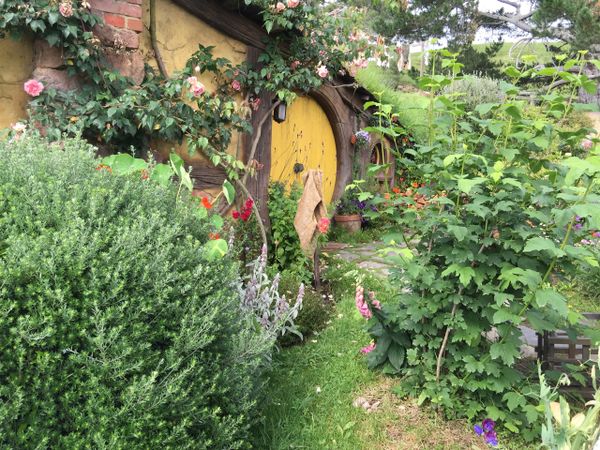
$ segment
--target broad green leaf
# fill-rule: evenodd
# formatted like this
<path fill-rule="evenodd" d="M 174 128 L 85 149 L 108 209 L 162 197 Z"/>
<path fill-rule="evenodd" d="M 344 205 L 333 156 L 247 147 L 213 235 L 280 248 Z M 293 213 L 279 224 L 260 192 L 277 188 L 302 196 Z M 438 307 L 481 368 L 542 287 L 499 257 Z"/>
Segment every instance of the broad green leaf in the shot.
<path fill-rule="evenodd" d="M 151 174 L 150 179 L 160 185 L 166 187 L 170 184 L 170 178 L 174 175 L 172 169 L 169 165 L 165 164 L 157 164 L 153 169 Z"/>
<path fill-rule="evenodd" d="M 392 343 L 388 350 L 388 358 L 393 367 L 398 371 L 401 369 L 404 363 L 405 355 L 405 349 L 396 343 Z"/>
<path fill-rule="evenodd" d="M 527 253 L 538 251 L 547 251 L 550 255 L 560 257 L 565 255 L 565 252 L 558 247 L 551 239 L 540 237 L 533 237 L 527 241 L 525 247 L 523 251 Z"/>
<path fill-rule="evenodd" d="M 222 217 L 218 214 L 214 214 L 210 216 L 210 221 L 212 225 L 216 230 L 220 230 L 223 226 L 224 225 L 224 221 Z M 204 209 L 206 208 L 201 208 Z"/>
<path fill-rule="evenodd" d="M 568 313 L 567 302 L 564 296 L 559 293 L 553 289 L 540 289 L 535 292 L 535 301 L 537 306 L 541 308 L 548 305 L 565 317 Z"/>
<path fill-rule="evenodd" d="M 179 169 L 179 175 L 181 184 L 182 184 L 191 192 L 193 189 L 193 184 L 189 174 L 182 165 Z"/>
<path fill-rule="evenodd" d="M 469 230 L 465 227 L 453 225 L 449 225 L 448 227 L 448 231 L 452 234 L 453 234 L 457 241 L 461 242 L 462 241 L 469 235 Z"/>
<path fill-rule="evenodd" d="M 214 240 L 209 240 L 204 246 L 207 253 L 207 258 L 213 260 L 219 259 L 226 255 L 228 250 L 227 242 L 222 239 L 218 239 Z"/>
<path fill-rule="evenodd" d="M 226 180 L 225 180 L 223 184 L 223 193 L 229 205 L 231 205 L 233 202 L 235 198 L 235 190 L 233 186 L 230 181 Z"/>
<path fill-rule="evenodd" d="M 475 276 L 475 272 L 473 268 L 469 266 L 462 266 L 455 263 L 450 265 L 447 269 L 442 272 L 442 278 L 452 273 L 458 274 L 461 284 L 466 287 L 474 276 Z"/>
<path fill-rule="evenodd" d="M 520 323 L 520 316 L 512 313 L 509 308 L 502 308 L 494 313 L 493 317 L 493 321 L 494 325 L 499 324 L 506 322 L 511 322 L 516 324 Z"/>
<path fill-rule="evenodd" d="M 486 178 L 481 177 L 477 177 L 477 178 L 470 179 L 466 178 L 462 178 L 458 180 L 458 189 L 467 194 L 469 194 L 472 189 L 476 186 L 486 181 Z"/>

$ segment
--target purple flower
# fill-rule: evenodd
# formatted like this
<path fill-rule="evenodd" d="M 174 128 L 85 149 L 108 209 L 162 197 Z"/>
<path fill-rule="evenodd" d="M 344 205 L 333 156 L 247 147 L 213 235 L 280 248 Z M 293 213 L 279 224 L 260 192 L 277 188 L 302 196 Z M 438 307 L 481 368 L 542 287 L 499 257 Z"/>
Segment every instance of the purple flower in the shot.
<path fill-rule="evenodd" d="M 478 424 L 477 423 L 474 427 L 474 430 L 477 435 L 481 436 L 483 434 L 483 430 L 481 426 Z"/>
<path fill-rule="evenodd" d="M 485 442 L 494 447 L 496 447 L 498 444 L 497 436 L 495 431 L 492 430 L 490 431 L 485 432 Z"/>
<path fill-rule="evenodd" d="M 488 418 L 487 418 L 483 420 L 482 424 L 483 430 L 487 432 L 491 432 L 494 431 L 495 423 L 492 419 Z"/>
<path fill-rule="evenodd" d="M 367 131 L 361 130 L 355 134 L 358 142 L 362 141 L 362 142 L 367 144 L 370 143 L 370 135 Z"/>

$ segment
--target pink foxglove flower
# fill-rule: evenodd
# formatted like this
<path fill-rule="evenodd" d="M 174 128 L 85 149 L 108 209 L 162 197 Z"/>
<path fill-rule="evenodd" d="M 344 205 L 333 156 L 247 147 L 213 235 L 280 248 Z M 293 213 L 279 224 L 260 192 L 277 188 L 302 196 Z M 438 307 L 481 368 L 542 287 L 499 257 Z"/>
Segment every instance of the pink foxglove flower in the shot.
<path fill-rule="evenodd" d="M 323 65 L 321 65 L 321 66 L 317 68 L 317 75 L 322 78 L 326 78 L 327 77 L 329 73 L 327 68 Z"/>
<path fill-rule="evenodd" d="M 295 8 L 299 5 L 300 1 L 301 0 L 287 0 L 287 4 L 288 8 Z"/>
<path fill-rule="evenodd" d="M 369 319 L 372 317 L 372 314 L 368 307 L 368 306 L 364 299 L 364 288 L 361 286 L 357 286 L 356 290 L 355 301 L 356 306 L 359 312 L 364 318 Z"/>
<path fill-rule="evenodd" d="M 232 89 L 234 89 L 236 91 L 240 91 L 241 87 L 241 85 L 239 81 L 237 80 L 233 80 L 231 84 Z"/>
<path fill-rule="evenodd" d="M 591 149 L 593 144 L 592 140 L 588 139 L 584 139 L 581 143 L 581 145 L 582 149 L 586 150 L 590 150 Z"/>
<path fill-rule="evenodd" d="M 72 4 L 70 0 L 65 0 L 60 3 L 59 7 L 59 11 L 62 16 L 66 18 L 72 17 L 73 13 L 73 8 Z"/>
<path fill-rule="evenodd" d="M 42 93 L 44 89 L 44 85 L 41 82 L 34 79 L 30 79 L 24 83 L 24 89 L 27 94 L 33 97 L 37 97 L 38 96 Z"/>
<path fill-rule="evenodd" d="M 375 349 L 376 345 L 375 343 L 371 342 L 370 344 L 364 347 L 360 350 L 360 352 L 366 355 Z"/>
<path fill-rule="evenodd" d="M 281 2 L 278 2 L 276 5 L 276 11 L 280 13 L 283 12 L 286 8 L 285 4 Z"/>

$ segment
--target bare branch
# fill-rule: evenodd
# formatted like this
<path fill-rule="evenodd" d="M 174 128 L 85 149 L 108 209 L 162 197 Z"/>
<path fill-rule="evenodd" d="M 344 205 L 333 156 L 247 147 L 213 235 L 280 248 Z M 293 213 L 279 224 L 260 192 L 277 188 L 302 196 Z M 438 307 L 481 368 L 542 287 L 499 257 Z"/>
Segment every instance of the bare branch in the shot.
<path fill-rule="evenodd" d="M 512 1 L 506 0 L 498 0 L 499 4 L 500 3 L 506 4 L 516 9 L 518 14 L 520 11 L 520 4 Z"/>
<path fill-rule="evenodd" d="M 534 30 L 532 26 L 521 20 L 519 16 L 507 16 L 494 13 L 484 12 L 486 11 L 480 11 L 477 13 L 481 16 L 493 19 L 497 21 L 502 22 L 509 23 L 520 29 L 529 33 L 533 33 Z"/>

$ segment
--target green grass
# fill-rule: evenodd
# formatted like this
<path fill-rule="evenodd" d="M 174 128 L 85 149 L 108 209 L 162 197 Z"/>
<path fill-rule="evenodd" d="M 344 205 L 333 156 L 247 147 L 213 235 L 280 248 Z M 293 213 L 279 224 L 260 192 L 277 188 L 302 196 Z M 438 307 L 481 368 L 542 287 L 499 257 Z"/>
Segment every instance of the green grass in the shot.
<path fill-rule="evenodd" d="M 513 47 L 514 43 L 504 43 L 504 44 L 498 53 L 493 59 L 505 66 L 514 65 L 518 55 L 534 55 L 537 57 L 538 63 L 547 64 L 552 61 L 552 54 L 546 50 L 544 43 L 538 42 L 531 42 L 525 45 L 520 45 L 514 48 L 511 56 L 510 53 L 511 47 Z M 411 62 L 413 66 L 417 68 L 420 67 L 421 52 L 416 52 L 411 54 Z M 472 45 L 478 50 L 481 51 L 488 47 L 490 44 L 481 43 Z"/>
<path fill-rule="evenodd" d="M 368 67 L 359 71 L 356 76 L 357 81 L 374 95 L 381 94 L 381 102 L 393 105 L 394 111 L 398 114 L 400 123 L 420 142 L 424 142 L 428 128 L 427 112 L 429 104 L 429 100 L 427 96 L 417 92 L 404 92 L 397 89 L 403 85 L 409 86 L 414 90 L 414 81 L 411 83 L 404 78 L 390 75 L 391 71 L 387 71 L 371 63 Z"/>

